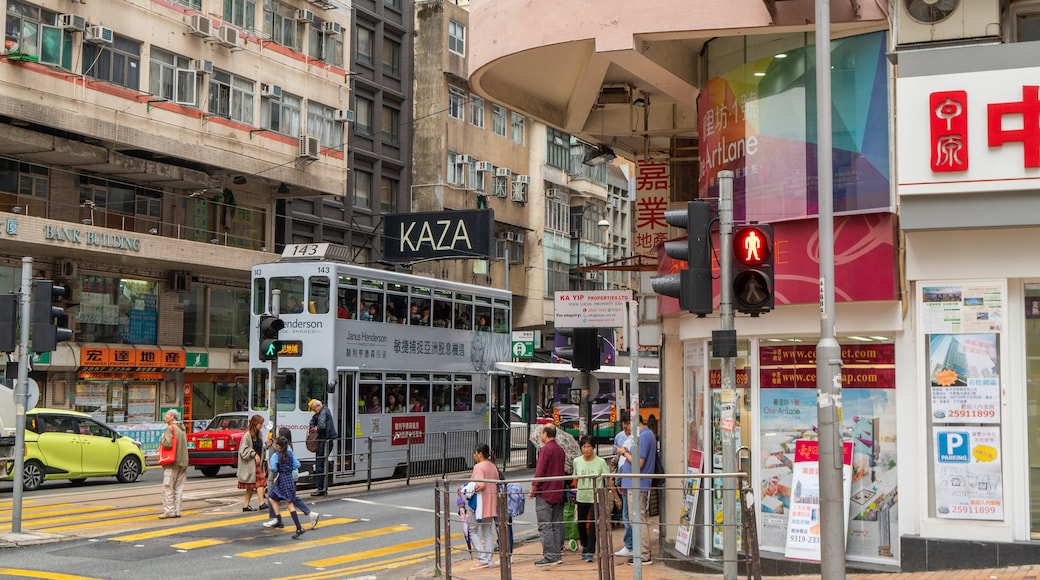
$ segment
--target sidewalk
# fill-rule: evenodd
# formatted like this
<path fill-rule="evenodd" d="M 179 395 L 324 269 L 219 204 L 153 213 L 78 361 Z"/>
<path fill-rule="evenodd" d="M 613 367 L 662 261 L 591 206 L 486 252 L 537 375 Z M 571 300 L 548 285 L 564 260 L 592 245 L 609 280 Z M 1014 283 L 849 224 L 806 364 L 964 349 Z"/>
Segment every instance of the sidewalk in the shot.
<path fill-rule="evenodd" d="M 524 541 L 517 539 L 514 549 L 509 578 L 523 579 L 532 578 L 565 578 L 569 580 L 599 580 L 598 564 L 585 562 L 580 559 L 580 552 L 564 551 L 562 565 L 546 567 L 535 567 L 535 562 L 541 558 L 541 546 L 536 533 Z M 932 571 L 928 572 L 853 573 L 846 574 L 846 580 L 893 580 L 900 579 L 923 580 L 1040 580 L 1040 565 L 992 569 Z M 471 569 L 476 562 L 475 558 L 470 558 L 463 542 L 461 552 L 456 545 L 452 545 L 456 552 L 451 567 L 451 578 L 463 580 L 498 580 L 502 577 L 501 561 L 496 553 L 495 567 L 488 569 Z M 642 566 L 642 578 L 646 580 L 694 579 L 701 580 L 718 580 L 724 577 L 722 573 L 712 574 L 689 572 L 673 567 L 664 561 L 666 555 L 658 555 L 655 550 L 654 564 Z M 626 563 L 628 558 L 614 557 L 614 571 L 616 580 L 626 580 L 634 577 L 634 568 Z M 800 575 L 796 576 L 762 576 L 773 580 L 819 580 L 819 575 Z M 622 529 L 614 530 L 613 545 L 618 548 L 621 544 Z M 430 569 L 421 575 L 413 576 L 411 580 L 417 580 L 435 577 L 434 570 Z M 439 577 L 447 577 L 447 570 L 441 569 Z M 738 579 L 743 580 L 748 576 L 738 574 Z"/>

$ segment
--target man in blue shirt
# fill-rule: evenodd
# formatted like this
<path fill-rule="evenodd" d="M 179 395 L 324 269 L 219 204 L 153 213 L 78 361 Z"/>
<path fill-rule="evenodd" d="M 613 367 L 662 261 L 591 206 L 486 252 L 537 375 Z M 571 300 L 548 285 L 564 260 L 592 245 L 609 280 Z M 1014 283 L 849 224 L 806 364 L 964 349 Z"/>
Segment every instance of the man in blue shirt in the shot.
<path fill-rule="evenodd" d="M 634 510 L 641 510 L 641 560 L 644 565 L 652 564 L 650 529 L 647 512 L 651 478 L 641 478 L 637 480 L 630 478 L 622 478 L 622 488 L 626 490 L 627 501 L 624 539 L 625 549 L 632 555 L 634 550 L 632 539 L 631 520 Z M 656 436 L 644 423 L 642 416 L 638 417 L 639 460 L 640 468 L 633 471 L 632 444 L 633 439 L 629 438 L 625 445 L 618 449 L 625 461 L 623 465 L 619 463 L 619 473 L 628 473 L 653 474 L 655 470 L 657 443 Z M 633 559 L 629 557 L 628 564 L 633 565 Z"/>

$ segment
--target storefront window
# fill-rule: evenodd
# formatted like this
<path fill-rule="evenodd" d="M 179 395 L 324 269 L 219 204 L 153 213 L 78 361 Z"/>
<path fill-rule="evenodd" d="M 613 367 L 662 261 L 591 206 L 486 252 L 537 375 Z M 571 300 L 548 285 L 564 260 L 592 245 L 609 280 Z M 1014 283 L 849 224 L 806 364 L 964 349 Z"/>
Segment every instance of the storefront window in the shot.
<path fill-rule="evenodd" d="M 218 348 L 224 347 L 246 349 L 249 345 L 249 315 L 248 292 L 242 291 L 217 289 L 213 288 L 210 295 L 210 333 L 208 346 Z"/>
<path fill-rule="evenodd" d="M 1040 536 L 1040 284 L 1025 284 L 1025 326 L 1026 360 L 1027 415 L 1030 504 L 1031 508 L 1030 529 L 1033 538 Z"/>
<path fill-rule="evenodd" d="M 197 287 L 188 292 L 179 293 L 178 298 L 183 308 L 183 317 L 182 344 L 186 346 L 205 347 L 205 287 Z"/>
<path fill-rule="evenodd" d="M 80 285 L 79 304 L 74 315 L 77 325 L 78 340 L 84 342 L 102 342 L 122 344 L 157 344 L 157 326 L 158 282 L 93 276 L 83 276 L 76 283 Z"/>
<path fill-rule="evenodd" d="M 76 384 L 73 405 L 74 410 L 86 413 L 99 421 L 111 423 L 144 423 L 157 421 L 158 413 L 158 380 L 134 379 L 121 379 L 108 380 L 104 379 L 89 379 L 81 380 Z"/>

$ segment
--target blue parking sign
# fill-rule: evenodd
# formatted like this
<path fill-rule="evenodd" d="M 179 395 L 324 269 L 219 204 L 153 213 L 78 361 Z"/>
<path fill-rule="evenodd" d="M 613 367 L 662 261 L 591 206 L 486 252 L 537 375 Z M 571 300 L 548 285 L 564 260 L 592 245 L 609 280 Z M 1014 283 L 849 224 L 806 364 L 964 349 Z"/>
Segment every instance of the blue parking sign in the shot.
<path fill-rule="evenodd" d="M 937 432 L 938 458 L 939 463 L 970 463 L 970 441 L 968 432 L 952 431 Z"/>

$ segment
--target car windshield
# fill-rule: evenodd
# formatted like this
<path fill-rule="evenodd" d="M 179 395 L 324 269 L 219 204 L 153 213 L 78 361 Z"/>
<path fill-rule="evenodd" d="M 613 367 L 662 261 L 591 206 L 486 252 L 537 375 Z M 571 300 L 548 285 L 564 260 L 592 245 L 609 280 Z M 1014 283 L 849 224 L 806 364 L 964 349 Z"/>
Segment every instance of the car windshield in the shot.
<path fill-rule="evenodd" d="M 234 416 L 216 416 L 210 423 L 208 427 L 209 430 L 246 430 L 247 421 L 246 417 Z"/>

